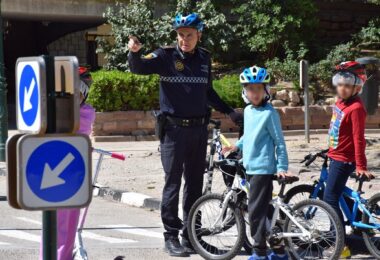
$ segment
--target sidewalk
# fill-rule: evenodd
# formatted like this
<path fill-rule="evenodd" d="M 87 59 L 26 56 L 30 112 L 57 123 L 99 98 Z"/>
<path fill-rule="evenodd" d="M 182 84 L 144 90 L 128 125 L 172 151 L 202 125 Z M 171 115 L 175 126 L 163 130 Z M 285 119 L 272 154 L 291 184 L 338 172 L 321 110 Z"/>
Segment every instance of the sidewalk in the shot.
<path fill-rule="evenodd" d="M 160 159 L 160 154 L 157 149 L 158 145 L 158 141 L 151 141 L 149 142 L 106 142 L 94 143 L 94 147 L 116 151 L 124 153 L 128 158 L 123 162 L 109 158 L 105 158 L 98 180 L 100 186 L 99 195 L 107 199 L 122 202 L 134 206 L 147 208 L 156 210 L 160 208 L 161 194 L 164 183 L 164 175 Z M 310 152 L 314 152 L 326 147 L 326 135 L 322 134 L 316 134 L 311 136 L 311 144 L 305 144 L 303 135 L 293 135 L 285 137 L 289 154 L 290 171 L 300 176 L 300 182 L 293 184 L 306 183 L 312 183 L 319 175 L 319 164 L 312 166 L 308 169 L 299 164 L 303 157 Z M 365 136 L 369 142 L 367 146 L 367 153 L 369 168 L 380 176 L 380 133 L 376 134 L 372 133 Z M 213 187 L 215 192 L 222 192 L 225 187 L 220 174 L 217 171 L 214 176 L 215 179 Z M 375 180 L 370 183 L 366 183 L 368 195 L 380 189 L 380 180 Z M 233 143 L 237 140 L 235 139 L 228 139 Z M 95 163 L 97 158 L 93 158 Z M 350 183 L 356 187 L 354 183 Z"/>

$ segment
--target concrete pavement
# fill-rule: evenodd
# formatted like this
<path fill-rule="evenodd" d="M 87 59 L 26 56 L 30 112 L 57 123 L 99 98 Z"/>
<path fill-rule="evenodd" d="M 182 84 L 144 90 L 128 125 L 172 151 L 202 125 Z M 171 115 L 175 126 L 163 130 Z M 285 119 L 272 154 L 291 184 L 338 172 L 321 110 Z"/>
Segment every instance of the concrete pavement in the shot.
<path fill-rule="evenodd" d="M 98 260 L 114 259 L 118 256 L 122 256 L 126 259 L 171 259 L 162 251 L 163 243 L 162 234 L 163 230 L 159 211 L 149 210 L 133 207 L 124 204 L 98 198 L 93 199 L 84 231 L 84 242 L 88 250 L 90 259 Z M 94 147 L 125 153 L 128 157 L 125 162 L 114 160 L 109 158 L 105 159 L 99 178 L 99 183 L 103 186 L 108 186 L 110 191 L 107 195 L 112 195 L 112 191 L 118 190 L 132 192 L 141 193 L 159 200 L 163 182 L 163 174 L 157 149 L 158 142 L 130 142 L 128 143 L 94 143 Z M 0 164 L 0 210 L 2 214 L 0 221 L 0 259 L 38 259 L 41 228 L 41 213 L 15 210 L 9 207 L 5 199 L 5 173 L 4 164 Z M 305 145 L 300 136 L 286 136 L 291 165 L 296 165 L 305 154 L 325 146 L 325 135 L 316 135 L 312 137 L 312 143 Z M 379 142 L 373 142 L 368 148 L 369 161 L 375 171 L 380 171 L 379 158 L 377 154 L 380 150 Z M 317 164 L 308 172 L 303 171 L 300 175 L 303 182 L 310 182 L 317 177 Z M 219 174 L 216 176 L 215 192 L 225 189 Z M 377 192 L 380 186 L 379 182 L 375 179 L 367 193 Z M 374 259 L 366 254 L 355 255 L 354 259 Z M 368 135 L 369 140 L 377 140 L 380 135 Z M 234 259 L 247 259 L 244 254 Z M 188 259 L 202 259 L 198 256 L 193 256 Z M 361 252 L 365 247 L 360 244 Z M 296 170 L 300 169 L 295 166 L 291 166 Z M 98 159 L 95 154 L 94 163 Z"/>

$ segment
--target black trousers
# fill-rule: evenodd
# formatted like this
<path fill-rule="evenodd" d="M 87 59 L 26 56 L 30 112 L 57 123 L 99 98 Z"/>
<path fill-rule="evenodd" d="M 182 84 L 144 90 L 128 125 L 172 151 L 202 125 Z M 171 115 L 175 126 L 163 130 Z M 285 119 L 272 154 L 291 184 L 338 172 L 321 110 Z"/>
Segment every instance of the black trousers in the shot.
<path fill-rule="evenodd" d="M 165 130 L 165 135 L 161 142 L 161 159 L 165 175 L 165 183 L 163 191 L 161 209 L 161 217 L 165 230 L 164 234 L 165 240 L 172 238 L 177 238 L 181 229 L 182 231 L 182 236 L 188 239 L 187 228 L 188 215 L 192 206 L 197 199 L 202 195 L 203 179 L 205 168 L 205 161 L 207 146 L 208 132 L 206 126 L 186 127 L 181 127 L 173 125 L 168 125 Z M 183 193 L 183 222 L 178 216 L 179 194 L 183 175 L 185 182 Z"/>
<path fill-rule="evenodd" d="M 249 198 L 248 207 L 250 225 L 251 235 L 254 241 L 253 248 L 254 252 L 259 255 L 266 256 L 267 254 L 267 248 L 266 241 L 267 229 L 266 225 L 268 217 L 271 213 L 273 207 L 269 204 L 272 199 L 273 183 L 273 175 L 252 175 L 249 180 L 250 182 Z"/>

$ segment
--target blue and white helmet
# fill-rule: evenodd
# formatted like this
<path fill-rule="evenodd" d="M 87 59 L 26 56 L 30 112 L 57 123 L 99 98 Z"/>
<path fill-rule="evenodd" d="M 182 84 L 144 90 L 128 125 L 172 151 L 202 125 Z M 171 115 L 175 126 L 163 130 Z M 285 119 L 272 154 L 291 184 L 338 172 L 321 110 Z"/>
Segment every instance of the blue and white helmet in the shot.
<path fill-rule="evenodd" d="M 181 14 L 177 14 L 174 20 L 173 25 L 173 29 L 176 30 L 180 28 L 188 27 L 196 29 L 201 32 L 204 28 L 204 24 L 201 20 L 198 14 L 194 13 L 193 13 L 186 16 L 184 16 Z"/>
<path fill-rule="evenodd" d="M 240 75 L 240 83 L 242 84 L 257 83 L 268 84 L 270 81 L 270 76 L 265 68 L 263 68 L 256 66 L 251 66 L 253 67 L 245 68 L 243 71 Z"/>
<path fill-rule="evenodd" d="M 270 97 L 269 82 L 270 84 L 270 76 L 266 69 L 256 66 L 251 66 L 253 67 L 245 68 L 243 71 L 240 75 L 240 82 L 243 86 L 246 84 L 260 84 L 260 83 L 265 85 L 266 96 L 265 97 L 265 101 L 269 101 Z M 243 88 L 242 93 L 242 97 L 245 103 L 249 105 L 250 102 L 247 97 L 245 88 Z"/>

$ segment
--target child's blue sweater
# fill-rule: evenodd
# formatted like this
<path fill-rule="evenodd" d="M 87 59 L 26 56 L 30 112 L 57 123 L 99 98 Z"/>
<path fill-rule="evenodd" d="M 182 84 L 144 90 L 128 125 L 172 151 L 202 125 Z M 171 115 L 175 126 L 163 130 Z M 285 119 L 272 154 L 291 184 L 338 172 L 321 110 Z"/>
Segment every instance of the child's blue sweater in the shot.
<path fill-rule="evenodd" d="M 240 138 L 236 144 L 239 149 L 243 150 L 243 164 L 246 170 L 247 174 L 251 175 L 258 174 L 275 174 L 279 172 L 286 172 L 288 169 L 288 157 L 285 143 L 282 131 L 280 119 L 278 114 L 271 104 L 266 104 L 265 106 L 255 107 L 251 105 L 246 107 L 244 111 L 244 135 Z"/>

